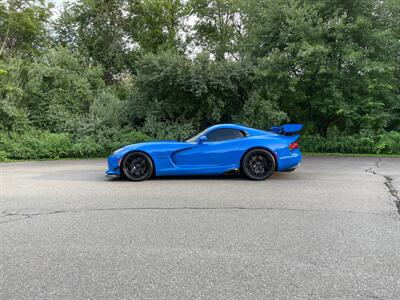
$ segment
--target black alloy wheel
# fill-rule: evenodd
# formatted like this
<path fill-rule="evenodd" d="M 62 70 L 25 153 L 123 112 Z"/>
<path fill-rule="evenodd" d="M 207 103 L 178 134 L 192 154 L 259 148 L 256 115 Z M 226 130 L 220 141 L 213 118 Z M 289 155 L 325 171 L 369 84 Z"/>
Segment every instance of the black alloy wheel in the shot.
<path fill-rule="evenodd" d="M 123 160 L 122 165 L 122 171 L 125 176 L 130 180 L 135 181 L 141 181 L 149 179 L 152 175 L 154 170 L 153 163 L 150 157 L 144 153 L 140 152 L 132 152 L 127 154 Z"/>
<path fill-rule="evenodd" d="M 241 165 L 243 173 L 251 180 L 264 180 L 271 176 L 275 172 L 276 162 L 274 156 L 268 151 L 264 149 L 253 149 L 246 153 L 243 158 Z"/>

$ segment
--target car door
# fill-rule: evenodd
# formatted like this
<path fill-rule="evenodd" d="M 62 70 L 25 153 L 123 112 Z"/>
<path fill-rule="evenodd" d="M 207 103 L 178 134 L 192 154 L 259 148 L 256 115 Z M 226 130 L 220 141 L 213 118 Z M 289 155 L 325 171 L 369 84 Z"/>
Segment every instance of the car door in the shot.
<path fill-rule="evenodd" d="M 197 145 L 193 148 L 187 149 L 174 153 L 172 160 L 177 167 L 213 168 L 213 167 L 237 165 L 240 160 L 241 153 L 242 151 L 240 146 L 246 136 L 245 132 L 234 128 L 217 128 L 206 133 L 207 141 Z"/>

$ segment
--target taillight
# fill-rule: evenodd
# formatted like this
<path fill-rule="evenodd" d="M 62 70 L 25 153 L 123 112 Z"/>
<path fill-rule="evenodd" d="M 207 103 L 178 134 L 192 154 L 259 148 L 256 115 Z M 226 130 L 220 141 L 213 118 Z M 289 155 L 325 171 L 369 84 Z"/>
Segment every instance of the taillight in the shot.
<path fill-rule="evenodd" d="M 298 149 L 299 148 L 299 144 L 296 140 L 295 142 L 293 142 L 289 145 L 289 149 L 291 150 Z"/>

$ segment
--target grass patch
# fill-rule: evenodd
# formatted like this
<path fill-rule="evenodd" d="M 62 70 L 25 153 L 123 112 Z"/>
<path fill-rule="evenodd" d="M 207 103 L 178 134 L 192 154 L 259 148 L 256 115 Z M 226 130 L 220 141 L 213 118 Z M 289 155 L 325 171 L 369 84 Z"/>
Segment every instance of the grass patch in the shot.
<path fill-rule="evenodd" d="M 330 156 L 339 157 L 400 157 L 400 154 L 371 154 L 359 153 L 361 154 L 353 153 L 328 153 L 308 152 L 302 152 L 303 156 L 307 157 L 311 156 L 318 157 L 326 157 Z"/>

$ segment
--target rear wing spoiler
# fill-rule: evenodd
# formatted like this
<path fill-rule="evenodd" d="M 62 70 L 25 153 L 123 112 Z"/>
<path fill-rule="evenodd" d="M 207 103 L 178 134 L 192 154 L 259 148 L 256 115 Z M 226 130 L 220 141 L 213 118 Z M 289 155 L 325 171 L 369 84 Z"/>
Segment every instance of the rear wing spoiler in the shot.
<path fill-rule="evenodd" d="M 302 124 L 284 124 L 286 125 L 278 126 L 273 126 L 270 130 L 271 132 L 282 135 L 289 136 L 295 135 L 302 130 L 303 126 Z"/>

